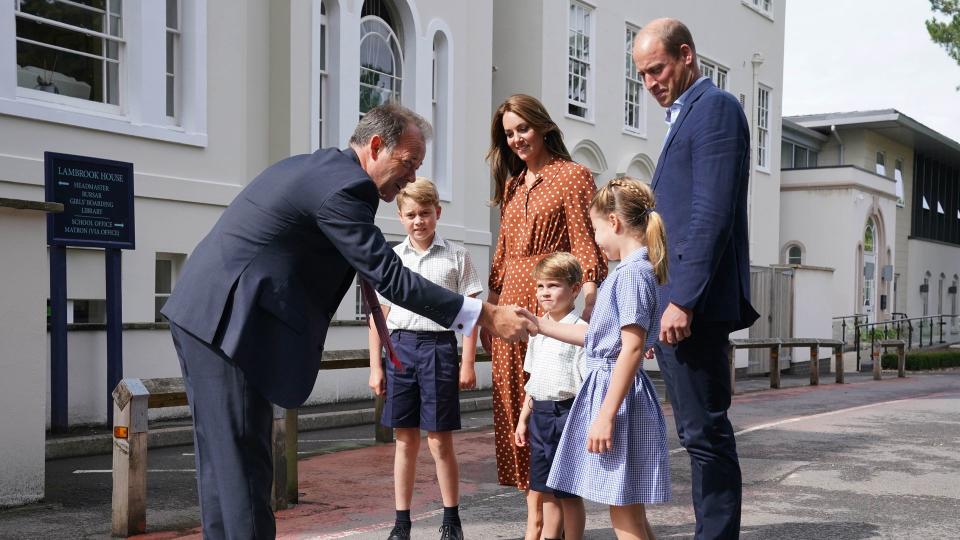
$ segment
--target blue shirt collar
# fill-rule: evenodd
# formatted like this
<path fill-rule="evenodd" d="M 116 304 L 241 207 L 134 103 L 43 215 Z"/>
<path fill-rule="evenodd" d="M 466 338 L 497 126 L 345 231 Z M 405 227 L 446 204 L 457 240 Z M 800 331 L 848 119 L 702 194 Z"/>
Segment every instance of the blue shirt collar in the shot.
<path fill-rule="evenodd" d="M 706 76 L 702 76 L 696 81 L 676 99 L 674 103 L 669 106 L 666 110 L 665 122 L 671 127 L 678 117 L 686 100 L 694 89 L 706 80 L 709 82 L 710 78 Z"/>

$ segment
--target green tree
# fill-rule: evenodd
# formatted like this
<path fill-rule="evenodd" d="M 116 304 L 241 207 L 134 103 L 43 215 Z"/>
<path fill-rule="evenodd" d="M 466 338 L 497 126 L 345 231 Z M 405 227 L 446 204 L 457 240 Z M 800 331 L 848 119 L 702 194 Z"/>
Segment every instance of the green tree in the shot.
<path fill-rule="evenodd" d="M 960 65 L 960 0 L 929 0 L 935 16 L 925 21 L 926 27 L 933 41 L 942 46 L 953 59 Z M 938 18 L 937 15 L 943 16 Z"/>

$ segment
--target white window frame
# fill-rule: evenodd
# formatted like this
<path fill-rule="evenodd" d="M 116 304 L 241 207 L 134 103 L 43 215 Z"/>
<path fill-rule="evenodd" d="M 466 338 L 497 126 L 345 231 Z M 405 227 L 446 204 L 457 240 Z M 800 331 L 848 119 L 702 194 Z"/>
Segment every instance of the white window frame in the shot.
<path fill-rule="evenodd" d="M 207 0 L 193 0 L 181 4 L 181 29 L 182 69 L 181 84 L 182 104 L 179 125 L 171 125 L 166 117 L 165 74 L 166 33 L 165 18 L 166 2 L 153 1 L 147 2 L 124 0 L 122 12 L 123 30 L 125 44 L 121 53 L 119 106 L 110 105 L 18 87 L 16 67 L 16 18 L 14 1 L 0 2 L 0 67 L 0 109 L 1 114 L 132 136 L 202 147 L 207 146 L 207 53 L 206 36 Z"/>
<path fill-rule="evenodd" d="M 905 200 L 903 174 L 902 169 L 903 160 L 897 157 L 895 160 L 894 176 L 897 201 L 897 207 L 905 207 Z"/>
<path fill-rule="evenodd" d="M 182 31 L 182 12 L 183 6 L 181 0 L 166 0 L 167 5 L 172 2 L 176 5 L 176 17 L 175 26 L 171 27 L 165 16 L 166 37 L 173 40 L 172 60 L 170 55 L 172 51 L 165 49 L 165 79 L 173 79 L 172 89 L 173 93 L 173 108 L 172 115 L 165 105 L 165 111 L 168 124 L 179 125 L 179 111 L 181 107 L 182 93 L 180 82 L 181 77 L 182 51 L 181 41 Z M 169 101 L 171 88 L 165 85 L 165 98 Z M 172 70 L 166 69 L 172 64 Z"/>
<path fill-rule="evenodd" d="M 155 322 L 163 322 L 158 316 L 160 311 L 157 308 L 156 300 L 161 298 L 168 299 L 176 283 L 186 259 L 186 254 L 155 252 L 154 278 L 154 298 Z M 156 287 L 156 262 L 165 261 L 170 263 L 170 292 L 165 292 L 158 291 Z"/>
<path fill-rule="evenodd" d="M 784 250 L 784 260 L 785 264 L 797 264 L 802 265 L 804 256 L 804 248 L 799 244 L 794 242 L 787 245 Z M 795 262 L 791 261 L 791 251 L 796 248 L 799 252 L 799 261 Z"/>
<path fill-rule="evenodd" d="M 632 43 L 640 29 L 637 25 L 626 22 L 624 32 L 625 51 L 624 68 L 624 85 L 623 132 L 646 138 L 646 93 L 642 78 L 638 73 L 632 58 Z M 628 109 L 634 106 L 636 125 L 628 123 Z M 636 89 L 636 93 L 632 96 L 631 89 Z M 632 36 L 631 40 L 626 38 Z"/>
<path fill-rule="evenodd" d="M 729 68 L 718 63 L 706 57 L 698 55 L 702 74 L 709 77 L 714 84 L 719 88 L 723 90 L 727 90 L 729 75 Z"/>
<path fill-rule="evenodd" d="M 772 89 L 762 84 L 758 84 L 757 91 L 757 102 L 756 106 L 757 122 L 756 144 L 757 148 L 756 155 L 756 168 L 761 171 L 770 172 L 770 162 L 772 158 L 772 151 L 770 142 L 771 138 L 772 126 L 770 122 L 770 109 Z"/>
<path fill-rule="evenodd" d="M 876 153 L 875 171 L 878 175 L 882 176 L 886 176 L 886 153 L 878 150 Z"/>
<path fill-rule="evenodd" d="M 448 202 L 453 201 L 453 176 L 452 157 L 453 140 L 451 126 L 451 105 L 454 99 L 452 70 L 453 46 L 450 29 L 441 26 L 432 32 L 431 47 L 432 66 L 431 73 L 431 115 L 434 133 L 430 143 L 430 158 L 432 179 L 436 186 L 441 200 Z"/>
<path fill-rule="evenodd" d="M 358 53 L 362 48 L 365 39 L 383 39 L 386 43 L 389 49 L 391 44 L 395 44 L 398 56 L 394 58 L 394 65 L 395 73 L 391 74 L 382 73 L 383 75 L 391 77 L 396 81 L 392 92 L 392 96 L 396 102 L 402 103 L 405 72 L 406 67 L 404 61 L 405 52 L 403 48 L 403 43 L 400 39 L 395 29 L 383 18 L 373 15 L 369 15 L 362 18 L 360 22 L 361 26 L 360 39 L 358 47 Z M 363 25 L 371 21 L 381 24 L 386 28 L 387 32 L 386 36 L 377 32 L 363 33 Z M 364 70 L 373 71 L 368 68 L 364 68 L 359 62 L 360 59 L 358 54 L 358 62 L 361 75 Z M 358 95 L 360 87 L 368 86 L 358 80 Z M 358 118 L 362 118 L 364 113 L 357 109 Z"/>
<path fill-rule="evenodd" d="M 594 72 L 596 51 L 594 7 L 578 0 L 571 0 L 567 9 L 568 19 L 565 47 L 567 51 L 567 96 L 565 112 L 565 116 L 569 118 L 587 122 L 592 124 L 594 117 Z M 589 21 L 585 26 L 582 33 L 590 42 L 588 53 L 579 56 L 580 51 L 574 51 L 578 55 L 570 56 L 570 33 L 580 33 L 580 29 L 574 27 L 573 15 L 583 13 L 585 18 L 589 14 Z M 570 97 L 571 89 L 571 84 L 573 77 L 583 78 L 586 95 L 586 101 L 575 100 Z M 585 75 L 575 74 L 570 71 L 571 62 L 578 62 L 585 65 Z M 581 116 L 570 112 L 570 106 L 583 108 L 585 115 Z"/>
<path fill-rule="evenodd" d="M 773 21 L 773 0 L 742 0 L 742 4 L 759 14 Z"/>

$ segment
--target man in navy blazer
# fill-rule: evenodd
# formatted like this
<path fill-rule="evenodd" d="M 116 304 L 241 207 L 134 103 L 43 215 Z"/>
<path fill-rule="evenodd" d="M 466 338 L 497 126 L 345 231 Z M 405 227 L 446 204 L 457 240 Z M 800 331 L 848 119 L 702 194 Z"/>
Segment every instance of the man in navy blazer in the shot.
<path fill-rule="evenodd" d="M 733 430 L 727 414 L 731 399 L 728 347 L 729 332 L 750 326 L 758 316 L 749 301 L 749 263 L 747 217 L 747 190 L 750 164 L 749 129 L 739 101 L 701 75 L 693 38 L 685 25 L 674 19 L 657 19 L 644 27 L 635 40 L 633 59 L 646 87 L 660 105 L 667 109 L 668 132 L 652 182 L 658 211 L 665 221 L 669 260 L 668 280 L 662 291 L 666 306 L 661 319 L 659 340 L 655 348 L 675 417 L 678 434 L 691 459 L 692 493 L 698 539 L 737 538 L 739 534 L 742 483 Z"/>
<path fill-rule="evenodd" d="M 508 339 L 520 339 L 537 330 L 533 315 L 520 308 L 495 306 L 450 292 L 405 268 L 374 223 L 378 199 L 390 202 L 407 183 L 413 181 L 424 156 L 430 124 L 408 109 L 393 103 L 370 110 L 358 124 L 347 150 L 323 149 L 311 154 L 290 157 L 269 167 L 245 187 L 190 256 L 162 313 L 168 318 L 184 378 L 194 424 L 194 440 L 202 524 L 205 538 L 274 538 L 276 524 L 270 507 L 272 403 L 287 408 L 298 407 L 309 395 L 316 379 L 328 325 L 357 273 L 385 297 L 448 328 L 468 335 L 477 323 Z"/>

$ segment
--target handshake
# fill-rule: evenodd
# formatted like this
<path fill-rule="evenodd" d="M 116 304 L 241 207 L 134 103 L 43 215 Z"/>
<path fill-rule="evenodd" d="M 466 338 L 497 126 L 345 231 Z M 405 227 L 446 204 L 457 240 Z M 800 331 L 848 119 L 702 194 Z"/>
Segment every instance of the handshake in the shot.
<path fill-rule="evenodd" d="M 514 306 L 502 306 L 484 302 L 477 322 L 482 328 L 480 337 L 484 350 L 491 351 L 491 334 L 508 341 L 526 341 L 529 336 L 537 335 L 539 331 L 537 318 L 525 308 Z"/>

